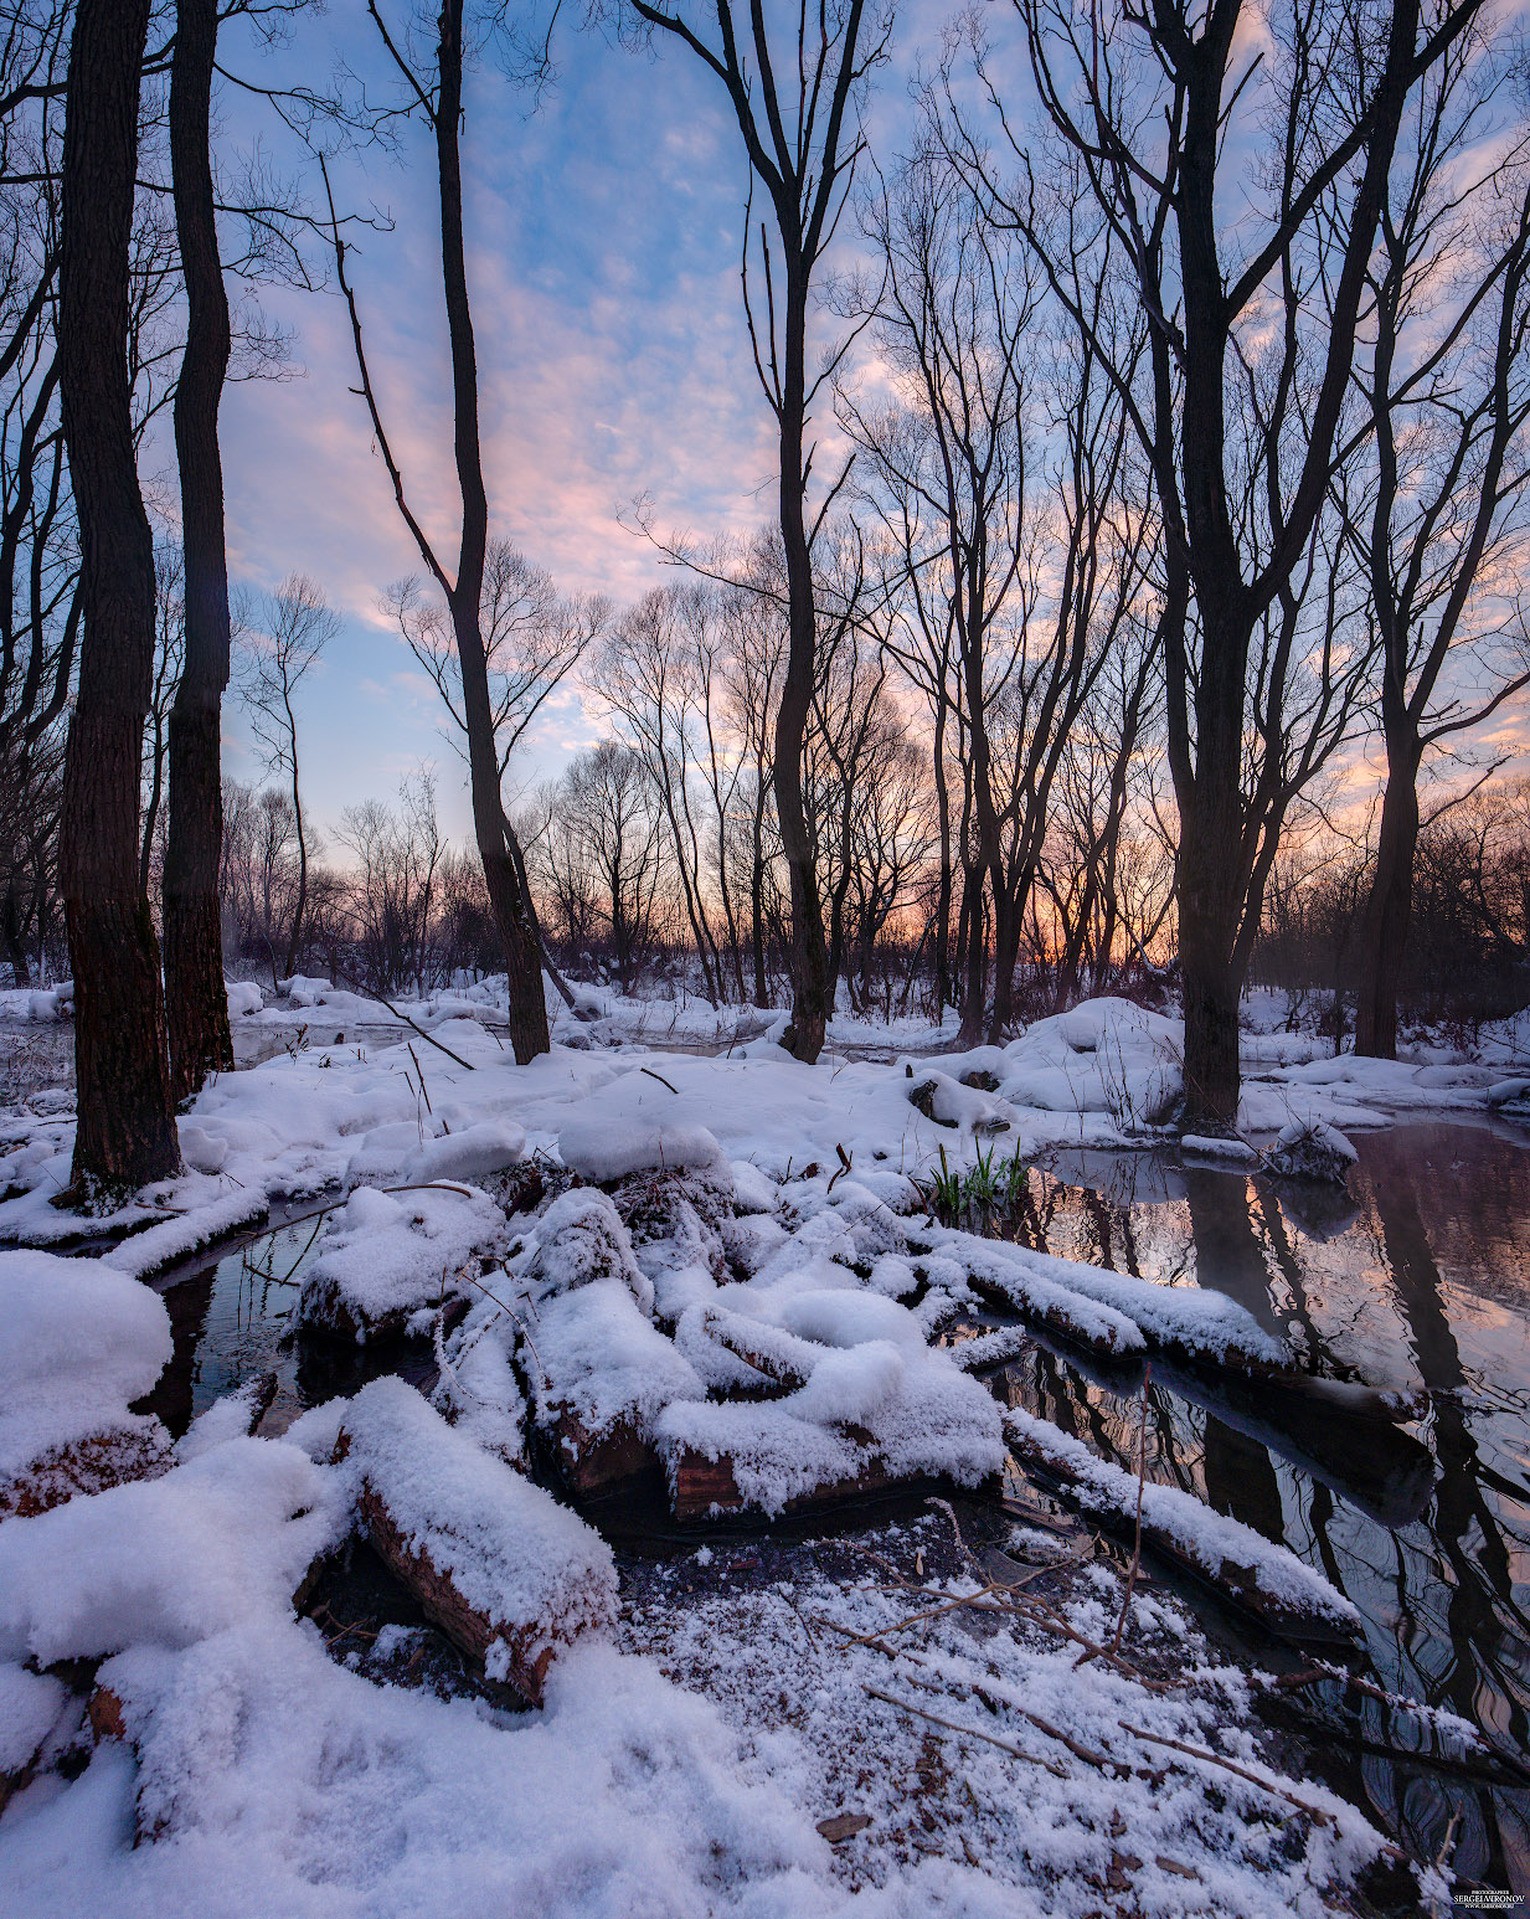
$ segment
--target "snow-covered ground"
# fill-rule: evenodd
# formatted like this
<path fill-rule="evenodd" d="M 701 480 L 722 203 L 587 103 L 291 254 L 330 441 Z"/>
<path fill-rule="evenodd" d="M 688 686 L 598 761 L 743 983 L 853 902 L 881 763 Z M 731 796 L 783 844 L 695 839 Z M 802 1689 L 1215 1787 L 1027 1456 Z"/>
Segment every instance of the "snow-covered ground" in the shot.
<path fill-rule="evenodd" d="M 827 1555 L 764 1556 L 779 1577 L 732 1579 L 705 1548 L 665 1570 L 625 1568 L 616 1599 L 606 1544 L 526 1472 L 538 1449 L 618 1431 L 651 1451 L 678 1502 L 687 1462 L 728 1466 L 740 1505 L 766 1516 L 821 1484 L 930 1475 L 975 1489 L 1005 1466 L 999 1405 L 935 1337 L 987 1284 L 1113 1353 L 1168 1348 L 1259 1367 L 1283 1363 L 1279 1343 L 1222 1295 L 1162 1289 L 929 1225 L 915 1187 L 937 1167 L 1163 1138 L 1180 1089 L 1177 1022 L 1114 1000 L 1039 1022 L 1009 1046 L 952 1054 L 928 1028 L 861 1041 L 909 1057 L 796 1063 L 765 1033 L 712 1055 L 612 1046 L 612 1005 L 560 1025 L 552 1054 L 517 1068 L 497 1033 L 492 987 L 408 1008 L 433 1039 L 374 1040 L 366 1003 L 299 981 L 284 1003 L 237 1017 L 307 1027 L 306 1042 L 209 1086 L 180 1124 L 187 1171 L 93 1229 L 133 1231 L 98 1259 L 0 1252 L 0 1512 L 22 1514 L 40 1460 L 52 1509 L 0 1522 L 0 1773 L 18 1787 L 0 1818 L 0 1911 L 59 1913 L 620 1915 L 1281 1914 L 1339 1910 L 1382 1837 L 1319 1787 L 1278 1774 L 1251 1723 L 1249 1677 L 1216 1662 L 1173 1602 L 1141 1588 L 1123 1613 L 1120 1571 L 1084 1542 L 1062 1568 L 1040 1534 L 996 1518 L 999 1562 L 971 1558 L 940 1514 Z M 434 1338 L 437 1412 L 395 1380 L 313 1409 L 282 1437 L 246 1437 L 244 1409 L 214 1407 L 179 1444 L 130 1406 L 168 1353 L 168 1319 L 138 1279 L 278 1203 L 330 1204 L 298 1313 L 331 1336 Z M 508 1628 L 548 1592 L 579 1629 L 545 1645 L 546 1699 L 533 1713 L 508 1712 L 489 1687 L 447 1698 L 388 1682 L 407 1649 L 393 1627 L 347 1666 L 294 1595 L 383 1500 L 406 1549 L 449 1571 L 486 1627 L 488 1674 L 514 1670 Z M 1243 1125 L 1252 1138 L 1384 1124 L 1399 1112 L 1480 1110 L 1507 1067 L 1323 1059 L 1301 1035 L 1250 1034 Z M 73 1126 L 67 1100 L 41 1098 L 3 1118 L 0 1238 L 40 1250 L 83 1229 L 49 1202 L 66 1184 Z M 1325 1603 L 1322 1577 L 1182 1495 L 1165 1521 L 1207 1565 L 1243 1558 L 1269 1587 Z M 111 1485 L 113 1446 L 132 1452 L 130 1483 Z"/>

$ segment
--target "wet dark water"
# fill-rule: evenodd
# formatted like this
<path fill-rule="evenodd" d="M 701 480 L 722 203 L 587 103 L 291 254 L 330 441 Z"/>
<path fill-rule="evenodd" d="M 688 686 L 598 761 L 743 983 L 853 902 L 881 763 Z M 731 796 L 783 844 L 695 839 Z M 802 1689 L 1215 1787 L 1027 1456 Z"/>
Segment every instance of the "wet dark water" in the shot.
<path fill-rule="evenodd" d="M 1467 1776 L 1460 1743 L 1416 1714 L 1330 1683 L 1299 1692 L 1333 1762 L 1334 1784 L 1362 1795 L 1418 1857 L 1436 1858 L 1451 1833 L 1457 1871 L 1478 1882 L 1530 1895 L 1530 1475 L 1530 1137 L 1504 1126 L 1425 1123 L 1361 1137 L 1348 1200 L 1229 1172 L 1079 1153 L 1032 1177 L 1031 1205 L 1016 1234 L 1035 1246 L 1168 1283 L 1197 1284 L 1229 1294 L 1311 1356 L 1315 1371 L 1430 1394 L 1428 1412 L 1408 1429 L 1337 1413 L 1268 1387 L 1226 1392 L 1158 1365 L 1147 1388 L 1149 1477 L 1185 1488 L 1317 1565 L 1362 1611 L 1371 1682 L 1471 1722 L 1502 1760 Z M 1086 1439 L 1096 1451 L 1135 1472 L 1143 1392 L 1141 1367 L 1107 1375 L 1039 1346 L 1004 1371 L 998 1390 Z"/>
<path fill-rule="evenodd" d="M 303 1273 L 318 1251 L 317 1220 L 309 1217 L 264 1232 L 248 1244 L 214 1261 L 158 1282 L 172 1319 L 175 1355 L 144 1405 L 160 1417 L 175 1437 L 217 1400 L 249 1380 L 269 1372 L 276 1374 L 277 1393 L 259 1428 L 263 1434 L 280 1435 L 303 1410 L 341 1394 L 353 1393 L 368 1379 L 388 1371 L 421 1383 L 436 1376 L 429 1345 L 389 1341 L 367 1349 L 325 1339 L 291 1337 L 292 1320 Z"/>

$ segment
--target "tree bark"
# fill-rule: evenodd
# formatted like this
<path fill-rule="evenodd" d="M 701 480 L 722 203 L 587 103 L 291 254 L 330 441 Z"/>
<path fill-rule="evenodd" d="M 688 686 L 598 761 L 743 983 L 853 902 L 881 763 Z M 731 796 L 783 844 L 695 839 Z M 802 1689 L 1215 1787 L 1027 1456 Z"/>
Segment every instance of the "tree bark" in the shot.
<path fill-rule="evenodd" d="M 806 321 L 808 273 L 799 253 L 788 249 L 784 397 L 780 415 L 780 520 L 788 581 L 789 649 L 775 731 L 774 776 L 778 821 L 790 884 L 792 1013 L 782 1043 L 798 1059 L 811 1065 L 822 1051 L 830 1010 L 829 966 L 817 867 L 804 804 L 803 757 L 815 682 L 817 621 L 809 536 L 806 528 L 803 429 L 806 412 Z"/>
<path fill-rule="evenodd" d="M 181 483 L 185 611 L 185 660 L 169 721 L 169 821 L 163 888 L 166 995 L 172 1095 L 178 1102 L 193 1096 L 211 1074 L 234 1065 L 224 977 L 218 880 L 222 838 L 221 705 L 230 670 L 230 618 L 218 415 L 230 352 L 230 320 L 218 248 L 210 148 L 210 101 L 218 22 L 217 0 L 179 0 L 170 96 L 170 130 L 174 204 L 188 310 L 187 342 L 174 405 L 174 428 Z"/>
<path fill-rule="evenodd" d="M 460 142 L 463 68 L 463 0 L 447 0 L 440 15 L 439 94 L 434 111 L 442 226 L 443 283 L 452 357 L 455 458 L 464 511 L 457 577 L 448 597 L 462 678 L 474 827 L 489 896 L 506 957 L 509 1031 L 517 1063 L 525 1064 L 550 1048 L 538 931 L 529 898 L 522 885 L 519 850 L 503 809 L 481 606 L 488 537 L 488 507 L 482 460 L 476 351 L 465 260 Z"/>
<path fill-rule="evenodd" d="M 167 1060 L 158 943 L 138 872 L 140 755 L 154 669 L 155 595 L 152 538 L 138 483 L 128 370 L 129 254 L 137 163 L 139 79 L 147 33 L 149 0 L 79 0 L 71 49 L 63 171 L 59 343 L 62 413 L 80 536 L 83 625 L 78 696 L 70 728 L 64 783 L 60 865 L 74 982 L 78 1113 L 73 1162 L 73 1198 L 84 1204 L 105 1203 L 180 1168 Z"/>

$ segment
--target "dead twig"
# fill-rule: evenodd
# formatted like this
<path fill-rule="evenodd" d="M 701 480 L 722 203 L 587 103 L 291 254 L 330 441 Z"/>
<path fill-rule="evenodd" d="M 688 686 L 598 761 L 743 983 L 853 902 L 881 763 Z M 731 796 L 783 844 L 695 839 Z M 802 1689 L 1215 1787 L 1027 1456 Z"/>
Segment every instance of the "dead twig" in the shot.
<path fill-rule="evenodd" d="M 1310 1818 L 1314 1824 L 1327 1827 L 1333 1823 L 1333 1813 L 1313 1804 L 1287 1788 L 1265 1779 L 1239 1764 L 1207 1749 L 1122 1722 L 1122 1729 L 1130 1735 L 1146 1742 L 1162 1746 L 1229 1772 L 1273 1797 L 1287 1802 Z M 1399 1847 L 1383 1842 L 1381 1850 L 1392 1863 L 1412 1863 L 1408 1854 Z"/>
<path fill-rule="evenodd" d="M 678 1089 L 665 1077 L 650 1067 L 642 1066 L 639 1071 L 654 1079 L 678 1096 Z"/>
<path fill-rule="evenodd" d="M 863 1689 L 868 1695 L 901 1711 L 928 1721 L 956 1734 L 983 1741 L 1022 1761 L 1040 1766 L 1058 1778 L 1067 1778 L 1066 1769 L 1059 1764 L 1028 1752 L 1012 1743 L 929 1712 L 878 1688 L 867 1685 Z"/>

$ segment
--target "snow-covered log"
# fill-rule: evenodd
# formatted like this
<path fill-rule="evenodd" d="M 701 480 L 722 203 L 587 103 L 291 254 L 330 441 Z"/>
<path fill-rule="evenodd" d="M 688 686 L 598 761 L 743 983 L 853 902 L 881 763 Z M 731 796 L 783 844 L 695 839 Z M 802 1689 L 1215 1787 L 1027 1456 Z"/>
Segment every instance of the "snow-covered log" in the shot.
<path fill-rule="evenodd" d="M 617 1582 L 611 1551 L 595 1532 L 545 1492 L 446 1423 L 413 1388 L 391 1375 L 372 1382 L 350 1403 L 336 1450 L 357 1475 L 358 1511 L 374 1549 L 452 1642 L 535 1705 L 541 1702 L 547 1673 L 558 1651 L 588 1632 L 609 1627 L 616 1618 Z"/>

